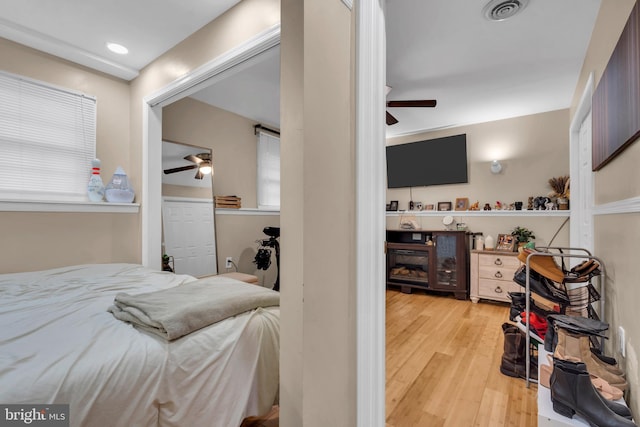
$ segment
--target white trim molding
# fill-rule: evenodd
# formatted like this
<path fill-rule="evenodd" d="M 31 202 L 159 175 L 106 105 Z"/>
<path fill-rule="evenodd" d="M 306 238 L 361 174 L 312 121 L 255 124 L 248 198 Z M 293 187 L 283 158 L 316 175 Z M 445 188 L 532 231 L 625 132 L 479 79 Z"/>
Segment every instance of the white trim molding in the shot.
<path fill-rule="evenodd" d="M 68 212 L 89 213 L 93 212 L 98 213 L 138 213 L 140 207 L 140 203 L 135 203 L 79 202 L 34 201 L 14 200 L 4 200 L 0 202 L 0 212 Z"/>
<path fill-rule="evenodd" d="M 142 210 L 141 214 L 142 232 L 142 264 L 147 268 L 161 269 L 161 205 L 162 201 L 161 188 L 162 162 L 162 107 L 190 95 L 223 78 L 222 73 L 236 66 L 241 66 L 253 57 L 278 45 L 280 38 L 280 23 L 270 28 L 197 68 L 162 88 L 144 97 L 143 102 L 142 179 Z"/>
<path fill-rule="evenodd" d="M 593 208 L 593 214 L 596 215 L 622 214 L 635 213 L 640 213 L 640 197 L 634 197 L 630 198 L 608 203 L 597 205 Z"/>
<path fill-rule="evenodd" d="M 145 101 L 153 107 L 160 105 L 165 106 L 199 91 L 204 87 L 200 84 L 210 85 L 225 78 L 223 72 L 232 68 L 239 66 L 259 54 L 280 44 L 280 24 L 278 23 L 241 44 L 193 70 L 161 89 L 145 97 Z"/>
<path fill-rule="evenodd" d="M 385 259 L 384 246 L 386 225 L 384 172 L 385 168 L 385 95 L 384 90 L 386 78 L 386 50 L 384 0 L 363 0 L 358 3 L 356 11 L 356 206 L 356 296 L 357 373 L 356 377 L 357 395 L 357 427 L 384 427 L 385 423 Z"/>
<path fill-rule="evenodd" d="M 572 214 L 570 210 L 493 210 L 489 211 L 394 211 L 386 212 L 386 216 L 390 217 L 406 215 L 423 216 L 445 216 L 449 215 L 457 217 L 535 217 L 568 217 Z"/>
<path fill-rule="evenodd" d="M 67 60 L 108 74 L 129 81 L 138 76 L 138 71 L 92 53 L 68 43 L 9 21 L 0 17 L 0 37 L 16 42 Z"/>

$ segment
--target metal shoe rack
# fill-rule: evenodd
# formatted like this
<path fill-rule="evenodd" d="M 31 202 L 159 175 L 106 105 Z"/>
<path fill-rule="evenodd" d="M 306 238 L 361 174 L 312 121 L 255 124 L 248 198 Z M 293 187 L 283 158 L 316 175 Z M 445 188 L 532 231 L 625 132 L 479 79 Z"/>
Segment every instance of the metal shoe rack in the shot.
<path fill-rule="evenodd" d="M 526 318 L 524 322 L 526 339 L 526 347 L 528 350 L 526 353 L 526 387 L 529 388 L 531 381 L 536 382 L 536 380 L 530 378 L 530 368 L 531 354 L 530 347 L 531 341 L 529 320 L 530 322 L 530 297 L 531 293 L 530 288 L 530 262 L 533 257 L 557 257 L 562 258 L 563 273 L 564 269 L 565 260 L 570 258 L 596 261 L 599 265 L 599 274 L 590 277 L 588 283 L 590 283 L 593 277 L 598 277 L 599 309 L 596 314 L 592 309 L 590 300 L 588 303 L 588 311 L 599 317 L 599 319 L 604 319 L 605 313 L 605 294 L 606 272 L 604 264 L 601 259 L 592 255 L 587 249 L 581 248 L 559 247 L 536 247 L 537 252 L 530 253 L 527 257 L 525 265 L 526 269 L 525 306 Z M 604 337 L 599 341 L 600 350 L 604 352 Z"/>

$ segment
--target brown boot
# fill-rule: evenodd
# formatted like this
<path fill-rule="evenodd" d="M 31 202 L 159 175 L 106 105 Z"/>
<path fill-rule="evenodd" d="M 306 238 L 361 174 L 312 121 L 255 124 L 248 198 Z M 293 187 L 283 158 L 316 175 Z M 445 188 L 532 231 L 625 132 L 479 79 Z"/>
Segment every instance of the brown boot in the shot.
<path fill-rule="evenodd" d="M 558 342 L 555 349 L 554 356 L 559 359 L 576 362 L 581 362 L 585 364 L 589 373 L 597 376 L 603 379 L 611 385 L 623 391 L 629 386 L 624 377 L 607 369 L 595 360 L 596 358 L 590 351 L 589 337 L 585 335 L 571 333 L 562 328 L 556 328 Z"/>
<path fill-rule="evenodd" d="M 526 378 L 526 335 L 516 326 L 505 322 L 502 326 L 504 335 L 504 350 L 499 371 L 505 375 L 518 378 Z M 531 357 L 530 364 L 530 379 L 537 379 L 537 362 Z"/>

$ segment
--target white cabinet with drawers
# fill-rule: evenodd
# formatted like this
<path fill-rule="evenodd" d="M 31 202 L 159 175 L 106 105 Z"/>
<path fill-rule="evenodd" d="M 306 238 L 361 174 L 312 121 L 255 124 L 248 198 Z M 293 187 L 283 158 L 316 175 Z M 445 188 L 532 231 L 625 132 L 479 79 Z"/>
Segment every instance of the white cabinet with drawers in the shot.
<path fill-rule="evenodd" d="M 513 281 L 514 274 L 521 265 L 516 252 L 484 251 L 471 250 L 470 269 L 470 297 L 473 303 L 477 303 L 481 299 L 509 302 L 508 292 L 524 292 L 523 288 Z"/>

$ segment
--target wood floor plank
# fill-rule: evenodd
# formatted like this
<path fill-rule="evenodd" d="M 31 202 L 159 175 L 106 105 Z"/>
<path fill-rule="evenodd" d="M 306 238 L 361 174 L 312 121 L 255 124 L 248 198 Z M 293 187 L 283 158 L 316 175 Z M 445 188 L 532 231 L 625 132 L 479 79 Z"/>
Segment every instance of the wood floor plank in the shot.
<path fill-rule="evenodd" d="M 387 375 L 387 427 L 458 426 L 520 426 L 537 426 L 536 384 L 527 390 L 524 380 L 508 377 L 500 373 L 499 368 L 503 352 L 503 335 L 501 325 L 508 320 L 508 306 L 504 304 L 485 303 L 473 304 L 469 301 L 461 301 L 451 297 L 420 292 L 405 294 L 395 290 L 387 290 L 387 342 L 386 367 Z"/>

